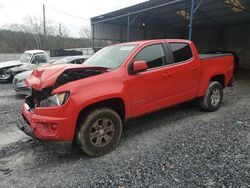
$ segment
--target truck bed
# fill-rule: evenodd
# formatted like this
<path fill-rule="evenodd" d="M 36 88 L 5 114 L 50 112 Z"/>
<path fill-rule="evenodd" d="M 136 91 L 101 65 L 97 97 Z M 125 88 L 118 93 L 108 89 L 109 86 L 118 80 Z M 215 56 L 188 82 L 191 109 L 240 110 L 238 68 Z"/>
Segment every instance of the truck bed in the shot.
<path fill-rule="evenodd" d="M 201 70 L 200 76 L 201 74 L 201 83 L 209 83 L 209 80 L 206 79 L 210 78 L 209 79 L 213 77 L 214 75 L 218 74 L 223 76 L 224 87 L 228 86 L 228 85 L 232 79 L 233 69 L 234 69 L 233 62 L 233 55 L 229 53 L 222 54 L 203 54 L 199 55 L 201 64 L 200 63 Z M 207 84 L 205 87 L 200 90 L 202 91 L 199 96 L 203 96 L 205 91 L 207 90 Z"/>
<path fill-rule="evenodd" d="M 233 54 L 229 53 L 217 53 L 219 54 L 216 53 L 214 54 L 199 54 L 199 57 L 201 60 L 210 58 L 221 57 L 226 56 L 230 56 Z"/>

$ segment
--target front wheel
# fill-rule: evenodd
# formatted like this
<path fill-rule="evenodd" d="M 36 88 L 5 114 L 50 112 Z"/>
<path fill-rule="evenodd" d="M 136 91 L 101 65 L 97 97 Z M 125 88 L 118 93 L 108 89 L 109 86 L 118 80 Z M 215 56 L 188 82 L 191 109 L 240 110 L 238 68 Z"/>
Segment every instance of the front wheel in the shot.
<path fill-rule="evenodd" d="M 200 99 L 199 104 L 200 106 L 203 110 L 212 112 L 218 110 L 221 105 L 223 98 L 223 89 L 222 85 L 219 82 L 213 81 L 209 83 L 209 86 L 205 95 Z"/>
<path fill-rule="evenodd" d="M 80 146 L 83 152 L 90 156 L 99 156 L 109 152 L 110 151 L 116 146 L 120 139 L 122 131 L 122 122 L 120 116 L 114 111 L 108 108 L 102 108 L 93 111 L 86 116 L 80 124 L 80 127 L 78 131 L 77 139 Z"/>

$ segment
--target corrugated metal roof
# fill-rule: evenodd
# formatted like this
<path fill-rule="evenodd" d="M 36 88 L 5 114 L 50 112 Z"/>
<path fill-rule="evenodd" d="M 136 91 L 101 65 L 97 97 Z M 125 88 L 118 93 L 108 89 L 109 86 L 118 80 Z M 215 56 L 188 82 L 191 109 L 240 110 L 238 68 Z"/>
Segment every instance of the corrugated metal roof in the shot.
<path fill-rule="evenodd" d="M 174 30 L 178 30 L 187 27 L 189 23 L 188 19 L 182 19 L 184 18 L 177 13 L 181 11 L 186 11 L 189 15 L 191 3 L 191 0 L 151 0 L 136 5 L 105 14 L 91 18 L 91 23 L 101 23 L 101 22 L 118 25 L 127 25 L 127 20 L 126 15 L 130 14 L 134 17 L 137 16 L 133 23 L 133 26 L 140 27 L 142 23 L 146 24 L 148 28 L 155 28 L 166 27 L 171 28 Z M 194 16 L 194 27 L 222 27 L 246 23 L 250 23 L 250 9 L 249 11 L 250 4 L 250 0 L 236 0 L 241 4 L 239 4 L 233 0 L 203 0 L 202 4 L 197 10 Z M 196 6 L 199 4 L 200 0 L 196 0 Z M 150 9 L 150 8 L 159 6 L 158 8 Z M 240 9 L 243 11 L 234 11 Z M 160 5 L 165 5 L 161 7 Z"/>

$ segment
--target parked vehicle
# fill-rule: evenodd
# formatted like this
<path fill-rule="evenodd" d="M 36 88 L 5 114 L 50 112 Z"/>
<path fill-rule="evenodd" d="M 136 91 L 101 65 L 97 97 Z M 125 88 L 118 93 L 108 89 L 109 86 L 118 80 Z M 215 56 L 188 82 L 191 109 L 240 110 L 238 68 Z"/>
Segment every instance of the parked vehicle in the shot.
<path fill-rule="evenodd" d="M 41 64 L 49 63 L 49 57 L 47 53 L 45 51 L 41 50 L 28 50 L 23 53 L 19 59 L 20 60 L 15 60 L 11 61 L 3 62 L 0 63 L 0 82 L 11 82 L 15 74 L 16 74 L 23 71 L 31 69 Z M 21 66 L 20 68 L 18 67 Z"/>
<path fill-rule="evenodd" d="M 31 71 L 25 71 L 18 74 L 14 76 L 12 84 L 12 88 L 19 94 L 22 95 L 26 95 L 26 96 L 31 94 L 31 90 L 30 87 L 27 86 L 25 82 L 26 78 L 30 76 L 32 74 L 33 70 L 29 70 Z"/>
<path fill-rule="evenodd" d="M 31 90 L 25 83 L 26 78 L 32 74 L 33 70 L 32 68 L 38 68 L 34 66 L 35 67 L 30 66 L 29 69 L 29 71 L 25 71 L 18 74 L 14 76 L 14 78 L 12 84 L 13 89 L 19 94 L 24 95 L 29 95 L 31 94 Z M 56 61 L 50 65 L 46 65 L 48 66 L 60 64 L 81 64 L 90 56 L 68 56 L 70 57 L 65 57 Z"/>
<path fill-rule="evenodd" d="M 18 127 L 27 134 L 41 140 L 53 141 L 65 145 L 70 145 L 73 141 L 77 142 L 82 150 L 87 154 L 91 156 L 97 156 L 102 155 L 112 150 L 120 140 L 123 122 L 130 119 L 190 100 L 199 99 L 200 106 L 203 110 L 210 111 L 215 111 L 221 106 L 224 88 L 231 85 L 233 78 L 233 56 L 229 54 L 199 55 L 192 41 L 172 39 L 172 40 L 163 39 L 161 40 L 155 40 L 134 42 L 114 45 L 102 49 L 90 58 L 82 65 L 59 65 L 51 67 L 41 67 L 33 71 L 32 75 L 26 79 L 27 83 L 32 89 L 32 95 L 28 96 L 22 106 L 22 115 L 18 122 Z"/>

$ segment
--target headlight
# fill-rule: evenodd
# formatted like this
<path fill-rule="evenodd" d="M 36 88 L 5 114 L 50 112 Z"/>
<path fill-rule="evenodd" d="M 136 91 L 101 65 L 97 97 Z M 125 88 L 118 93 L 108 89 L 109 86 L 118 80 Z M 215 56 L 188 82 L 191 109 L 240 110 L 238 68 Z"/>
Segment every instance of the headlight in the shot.
<path fill-rule="evenodd" d="M 0 78 L 5 79 L 7 79 L 11 77 L 11 76 L 8 71 L 8 69 L 3 69 L 1 70 L 0 71 Z"/>
<path fill-rule="evenodd" d="M 7 72 L 9 75 L 15 75 L 15 72 L 9 69 Z"/>
<path fill-rule="evenodd" d="M 24 83 L 25 81 L 25 79 L 22 79 L 18 80 L 18 83 L 22 83 L 20 82 Z"/>
<path fill-rule="evenodd" d="M 13 84 L 17 84 L 21 83 L 25 81 L 25 79 L 18 79 L 14 77 L 13 82 Z"/>
<path fill-rule="evenodd" d="M 69 97 L 69 93 L 70 94 L 67 90 L 67 92 L 65 92 L 51 96 L 46 99 L 41 101 L 39 107 L 51 107 L 60 106 L 66 102 Z"/>

